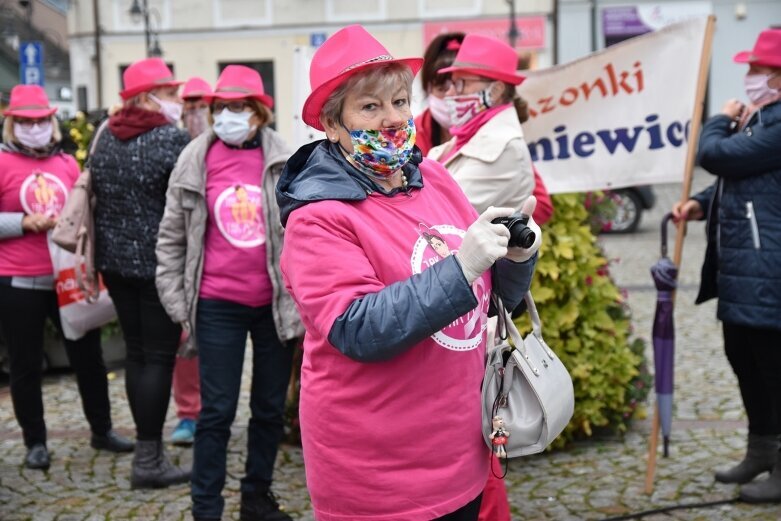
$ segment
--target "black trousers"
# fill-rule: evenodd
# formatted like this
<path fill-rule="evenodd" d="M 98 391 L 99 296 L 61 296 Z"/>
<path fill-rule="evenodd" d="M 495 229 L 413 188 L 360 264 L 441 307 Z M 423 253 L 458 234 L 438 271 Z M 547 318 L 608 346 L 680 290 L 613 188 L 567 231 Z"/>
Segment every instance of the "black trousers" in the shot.
<path fill-rule="evenodd" d="M 170 320 L 159 299 L 154 280 L 128 278 L 117 274 L 103 273 L 103 279 L 116 308 L 119 321 L 126 344 L 126 391 L 137 432 L 137 439 L 149 441 L 162 439 L 163 426 L 170 399 L 173 370 L 182 328 Z"/>
<path fill-rule="evenodd" d="M 22 429 L 25 444 L 28 448 L 37 443 L 46 443 L 47 436 L 42 395 L 42 373 L 45 320 L 49 317 L 61 334 L 61 324 L 55 291 L 16 288 L 0 283 L 0 323 L 7 346 L 10 365 L 10 387 L 15 415 Z M 75 373 L 85 415 L 93 433 L 101 435 L 112 429 L 106 370 L 101 350 L 100 329 L 91 331 L 77 341 L 64 340 L 65 349 L 71 366 Z"/>
<path fill-rule="evenodd" d="M 724 322 L 723 327 L 726 355 L 737 377 L 743 402 L 747 413 L 750 433 L 764 435 L 781 434 L 781 330 L 755 328 Z"/>
<path fill-rule="evenodd" d="M 456 511 L 438 518 L 432 521 L 476 521 L 478 520 L 482 497 L 482 492 L 479 496 L 466 505 L 460 508 Z"/>

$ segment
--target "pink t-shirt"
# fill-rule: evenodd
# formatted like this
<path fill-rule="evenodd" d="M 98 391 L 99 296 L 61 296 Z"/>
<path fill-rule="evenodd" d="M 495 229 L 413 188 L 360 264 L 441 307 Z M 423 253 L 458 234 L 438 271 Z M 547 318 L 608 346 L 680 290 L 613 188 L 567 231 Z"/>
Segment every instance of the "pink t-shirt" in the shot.
<path fill-rule="evenodd" d="M 56 218 L 60 214 L 68 194 L 79 175 L 80 171 L 78 164 L 72 156 L 65 154 L 59 154 L 46 158 L 36 159 L 18 153 L 0 152 L 0 212 L 21 212 L 27 214 L 41 213 Z M 0 276 L 38 276 L 51 275 L 53 271 L 49 253 L 46 233 L 25 233 L 23 236 L 0 241 Z"/>
<path fill-rule="evenodd" d="M 200 293 L 201 298 L 223 300 L 253 307 L 271 304 L 273 290 L 266 263 L 266 229 L 261 188 L 264 163 L 262 149 L 231 149 L 218 139 L 210 148 L 206 156 L 207 179 L 206 184 L 206 200 L 209 212 L 209 217 L 205 235 L 204 262 Z"/>
<path fill-rule="evenodd" d="M 489 453 L 481 434 L 480 388 L 484 371 L 485 337 L 491 282 L 487 273 L 472 286 L 479 303 L 477 308 L 399 356 L 385 362 L 363 363 L 347 358 L 326 340 L 333 324 L 354 300 L 421 272 L 457 250 L 469 225 L 478 215 L 448 172 L 436 162 L 425 160 L 421 165 L 425 188 L 391 198 L 375 193 L 362 202 L 320 201 L 295 210 L 288 221 L 281 265 L 288 289 L 294 297 L 306 328 L 301 382 L 300 415 L 307 483 L 318 521 L 370 520 L 375 521 L 426 521 L 450 513 L 476 497 L 483 490 L 488 474 Z"/>

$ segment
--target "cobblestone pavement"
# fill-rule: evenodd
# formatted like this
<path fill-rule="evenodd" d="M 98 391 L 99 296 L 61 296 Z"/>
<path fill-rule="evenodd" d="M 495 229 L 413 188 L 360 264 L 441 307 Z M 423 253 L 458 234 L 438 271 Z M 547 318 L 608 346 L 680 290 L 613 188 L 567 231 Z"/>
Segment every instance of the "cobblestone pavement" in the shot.
<path fill-rule="evenodd" d="M 716 321 L 714 302 L 696 308 L 693 304 L 705 240 L 701 224 L 691 225 L 685 248 L 676 312 L 677 340 L 676 407 L 670 459 L 658 459 L 655 491 L 650 497 L 643 494 L 649 421 L 638 421 L 623 438 L 592 440 L 552 454 L 545 454 L 514 461 L 507 478 L 513 517 L 519 520 L 596 520 L 677 504 L 720 500 L 736 497 L 738 487 L 716 484 L 711 474 L 715 466 L 741 457 L 746 430 L 736 382 L 723 356 L 720 324 Z M 13 414 L 7 386 L 0 388 L 0 518 L 4 521 L 190 520 L 188 488 L 183 486 L 157 491 L 130 491 L 128 479 L 131 455 L 117 456 L 91 450 L 74 381 L 68 373 L 46 377 L 45 400 L 53 463 L 48 473 L 22 469 L 24 450 Z M 658 222 L 680 193 L 680 185 L 657 186 L 658 206 L 646 215 L 639 231 L 630 235 L 601 237 L 608 256 L 618 259 L 611 269 L 618 283 L 627 288 L 636 334 L 649 340 L 655 295 L 647 268 L 659 257 Z M 301 450 L 287 445 L 280 452 L 275 489 L 294 519 L 312 520 L 304 476 Z M 646 520 L 781 520 L 781 506 L 732 505 L 683 510 L 647 516 Z M 244 428 L 248 410 L 245 392 L 230 447 L 225 519 L 238 519 L 238 487 L 244 461 Z M 115 425 L 125 434 L 132 434 L 132 424 L 125 397 L 122 370 L 110 382 Z M 191 462 L 191 450 L 171 447 L 173 458 L 186 465 Z M 708 182 L 706 174 L 697 174 L 695 188 Z M 171 414 L 167 426 L 176 423 Z"/>

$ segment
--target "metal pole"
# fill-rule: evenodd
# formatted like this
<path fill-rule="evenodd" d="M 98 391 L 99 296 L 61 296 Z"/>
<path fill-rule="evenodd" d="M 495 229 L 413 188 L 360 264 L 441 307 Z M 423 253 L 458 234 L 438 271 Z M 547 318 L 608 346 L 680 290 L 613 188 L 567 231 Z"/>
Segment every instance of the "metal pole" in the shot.
<path fill-rule="evenodd" d="M 150 57 L 150 53 L 151 43 L 150 38 L 149 19 L 149 15 L 148 0 L 143 0 L 143 14 L 144 20 L 145 42 L 145 53 L 146 57 Z"/>
<path fill-rule="evenodd" d="M 506 0 L 510 7 L 509 19 L 510 25 L 508 35 L 508 42 L 511 47 L 515 48 L 516 43 L 519 33 L 516 22 L 515 13 L 515 4 L 514 0 Z"/>
<path fill-rule="evenodd" d="M 101 46 L 100 35 L 101 31 L 100 26 L 99 0 L 93 0 L 94 43 L 95 49 L 96 86 L 97 102 L 97 109 L 103 109 L 102 83 L 102 69 Z"/>
<path fill-rule="evenodd" d="M 552 47 L 552 59 L 553 65 L 557 65 L 559 61 L 559 0 L 553 0 L 552 19 L 553 38 Z"/>

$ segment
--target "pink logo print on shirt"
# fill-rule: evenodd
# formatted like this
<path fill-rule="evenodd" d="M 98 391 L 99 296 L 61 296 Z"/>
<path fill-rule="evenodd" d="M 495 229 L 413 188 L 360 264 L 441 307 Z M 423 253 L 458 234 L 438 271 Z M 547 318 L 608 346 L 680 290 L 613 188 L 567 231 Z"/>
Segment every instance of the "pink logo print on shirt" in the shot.
<path fill-rule="evenodd" d="M 476 308 L 433 335 L 432 339 L 438 344 L 448 349 L 458 351 L 464 351 L 476 349 L 482 342 L 487 326 L 487 315 L 490 299 L 490 293 L 486 291 L 485 281 L 482 276 L 476 280 L 472 287 L 479 304 Z M 411 265 L 413 273 L 420 273 L 445 258 L 457 252 L 466 231 L 450 225 L 440 225 L 428 226 L 421 223 L 418 228 L 419 239 L 414 244 L 411 259 Z"/>
<path fill-rule="evenodd" d="M 35 171 L 23 181 L 20 190 L 20 200 L 22 207 L 27 214 L 42 214 L 53 219 L 58 216 L 64 206 L 68 191 L 63 182 L 53 174 L 39 171 Z"/>
<path fill-rule="evenodd" d="M 265 244 L 265 227 L 262 214 L 262 195 L 260 187 L 251 185 L 236 184 L 224 190 L 217 198 L 214 208 L 214 214 L 218 228 L 227 241 L 234 246 L 241 248 L 252 248 Z"/>

